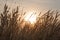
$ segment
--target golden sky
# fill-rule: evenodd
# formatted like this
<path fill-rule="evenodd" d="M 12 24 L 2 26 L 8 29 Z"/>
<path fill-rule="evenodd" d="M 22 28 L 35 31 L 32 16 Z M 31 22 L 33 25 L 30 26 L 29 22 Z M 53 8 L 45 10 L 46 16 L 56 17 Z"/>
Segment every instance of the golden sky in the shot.
<path fill-rule="evenodd" d="M 60 9 L 60 0 L 0 0 L 0 7 L 3 7 L 6 2 L 9 6 L 14 7 L 17 5 L 19 5 L 19 6 L 24 8 L 27 9 L 38 9 L 42 10 L 47 9 Z"/>

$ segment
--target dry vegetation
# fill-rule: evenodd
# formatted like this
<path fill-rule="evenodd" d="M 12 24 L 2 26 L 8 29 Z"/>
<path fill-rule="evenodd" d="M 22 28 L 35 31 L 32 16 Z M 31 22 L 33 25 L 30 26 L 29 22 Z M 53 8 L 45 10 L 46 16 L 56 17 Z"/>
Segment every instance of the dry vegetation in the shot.
<path fill-rule="evenodd" d="M 18 12 L 18 7 L 11 12 L 13 13 L 9 13 L 9 10 L 7 5 L 5 4 L 3 13 L 0 13 L 0 25 L 1 23 L 0 28 L 0 40 L 60 40 L 60 23 L 59 16 L 60 16 L 59 12 L 55 11 L 50 11 L 52 10 L 47 11 L 45 14 L 38 18 L 38 19 L 35 25 L 34 24 L 34 28 L 29 28 L 29 25 L 25 25 L 23 29 L 22 30 L 20 25 L 18 25 L 18 21 L 20 21 L 20 17 L 19 20 L 17 20 L 19 15 Z M 40 16 L 40 15 L 39 14 L 39 16 Z M 22 22 L 23 22 L 23 21 L 22 20 Z M 20 22 L 20 24 L 21 24 L 21 23 Z"/>

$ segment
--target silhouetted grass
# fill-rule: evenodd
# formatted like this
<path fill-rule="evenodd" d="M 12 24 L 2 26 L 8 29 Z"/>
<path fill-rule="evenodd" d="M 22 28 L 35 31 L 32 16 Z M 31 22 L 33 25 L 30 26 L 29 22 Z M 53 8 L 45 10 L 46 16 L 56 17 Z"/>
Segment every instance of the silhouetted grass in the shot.
<path fill-rule="evenodd" d="M 24 13 L 23 15 L 20 15 L 21 17 L 19 17 L 19 14 L 18 14 L 19 11 L 18 11 L 19 7 L 17 6 L 17 8 L 12 11 L 12 13 L 9 13 L 8 6 L 5 4 L 3 13 L 0 13 L 1 16 L 0 17 L 1 22 L 0 23 L 2 24 L 0 25 L 0 40 L 60 40 L 60 20 L 59 17 L 60 17 L 60 13 L 58 11 L 51 11 L 51 10 L 47 11 L 45 14 L 42 15 L 41 17 L 38 18 L 37 22 L 35 23 L 34 28 L 30 28 L 30 25 L 27 24 L 25 24 L 25 26 L 23 28 L 21 28 L 22 26 L 20 25 L 25 22 L 23 20 L 21 21 L 22 16 L 24 16 L 26 14 Z M 18 23 L 19 21 L 20 23 Z M 40 16 L 40 14 L 39 15 Z M 18 18 L 20 18 L 18 19 Z M 21 21 L 21 22 L 20 21 Z"/>

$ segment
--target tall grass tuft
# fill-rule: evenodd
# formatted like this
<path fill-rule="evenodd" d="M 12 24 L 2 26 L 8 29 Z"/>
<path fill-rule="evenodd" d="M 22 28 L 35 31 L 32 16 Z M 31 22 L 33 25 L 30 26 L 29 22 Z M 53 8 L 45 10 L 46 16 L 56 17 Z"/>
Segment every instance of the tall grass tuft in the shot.
<path fill-rule="evenodd" d="M 21 18 L 19 18 L 19 14 L 18 14 L 19 13 L 19 7 L 18 6 L 16 7 L 17 8 L 12 10 L 12 12 L 11 13 L 9 13 L 9 8 L 8 5 L 6 5 L 6 4 L 4 5 L 4 10 L 3 13 L 0 13 L 0 20 L 1 22 L 0 23 L 1 25 L 0 25 L 0 40 L 60 40 L 60 19 L 59 18 L 60 17 L 60 13 L 58 11 L 52 11 L 52 10 L 49 10 L 44 14 L 41 17 L 38 18 L 37 22 L 35 23 L 34 28 L 30 28 L 30 25 L 27 24 L 25 24 L 23 28 L 21 28 L 22 26 L 20 25 L 25 22 L 22 20 L 22 22 L 20 24 L 18 22 L 20 22 L 21 21 Z M 23 17 L 26 14 L 22 12 L 23 13 Z M 40 14 L 38 16 L 40 16 Z M 21 15 L 22 16 L 22 15 Z M 18 19 L 19 18 L 19 19 Z"/>

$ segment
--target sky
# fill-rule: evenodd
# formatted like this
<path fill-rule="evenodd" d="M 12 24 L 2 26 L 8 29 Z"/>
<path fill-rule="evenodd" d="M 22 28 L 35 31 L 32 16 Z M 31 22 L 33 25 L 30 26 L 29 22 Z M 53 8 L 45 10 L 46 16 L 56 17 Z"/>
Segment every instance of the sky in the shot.
<path fill-rule="evenodd" d="M 29 9 L 38 9 L 43 10 L 47 9 L 51 9 L 55 10 L 53 9 L 59 10 L 60 8 L 60 0 L 0 0 L 0 8 L 3 7 L 6 2 L 10 7 L 15 7 L 17 5 L 24 8 L 28 10 Z M 0 10 L 1 10 L 2 9 L 0 9 Z"/>

